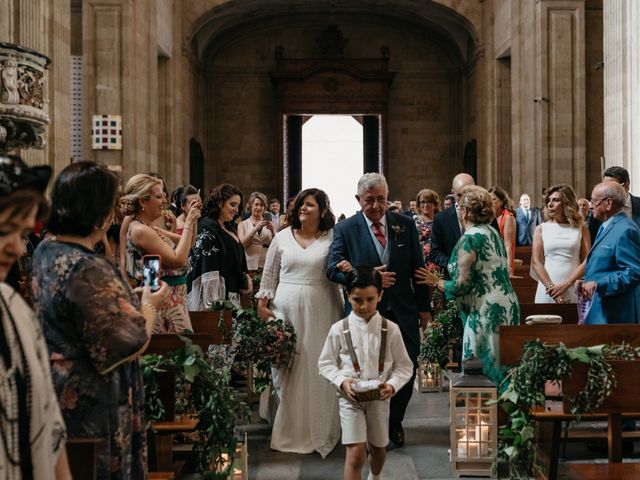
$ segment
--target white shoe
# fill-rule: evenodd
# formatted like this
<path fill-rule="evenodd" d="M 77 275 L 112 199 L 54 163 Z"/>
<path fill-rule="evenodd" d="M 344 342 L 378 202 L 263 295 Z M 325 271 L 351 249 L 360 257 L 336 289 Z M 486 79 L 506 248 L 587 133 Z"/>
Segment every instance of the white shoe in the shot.
<path fill-rule="evenodd" d="M 370 472 L 368 476 L 367 480 L 384 480 L 380 472 L 378 475 L 375 475 Z"/>

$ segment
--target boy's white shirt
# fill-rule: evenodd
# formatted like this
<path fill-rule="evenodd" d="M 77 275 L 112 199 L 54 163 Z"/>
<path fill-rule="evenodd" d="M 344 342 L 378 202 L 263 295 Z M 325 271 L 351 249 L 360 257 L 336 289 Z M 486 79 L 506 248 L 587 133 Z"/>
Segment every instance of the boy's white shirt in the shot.
<path fill-rule="evenodd" d="M 381 316 L 378 312 L 367 322 L 361 317 L 352 312 L 348 315 L 351 336 L 355 352 L 361 368 L 361 380 L 378 379 L 378 363 L 381 335 Z M 332 325 L 318 362 L 319 374 L 335 385 L 338 391 L 345 379 L 357 379 L 345 339 L 342 319 Z M 384 370 L 381 380 L 391 385 L 396 392 L 409 381 L 413 374 L 413 364 L 408 355 L 398 326 L 394 322 L 387 320 L 387 343 Z"/>

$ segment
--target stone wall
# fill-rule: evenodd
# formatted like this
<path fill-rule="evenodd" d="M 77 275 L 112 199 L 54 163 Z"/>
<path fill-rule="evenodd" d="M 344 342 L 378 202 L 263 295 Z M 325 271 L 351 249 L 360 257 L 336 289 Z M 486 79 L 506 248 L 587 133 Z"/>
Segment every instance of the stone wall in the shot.
<path fill-rule="evenodd" d="M 454 130 L 460 126 L 460 109 L 455 107 L 452 97 L 460 95 L 460 82 L 451 82 L 451 76 L 460 75 L 459 61 L 437 35 L 427 31 L 416 31 L 406 25 L 391 21 L 372 24 L 370 20 L 354 21 L 352 17 L 327 17 L 320 19 L 306 19 L 298 24 L 255 31 L 222 47 L 210 66 L 207 81 L 208 94 L 211 99 L 206 180 L 216 182 L 228 181 L 238 184 L 244 191 L 261 190 L 271 196 L 276 194 L 278 172 L 276 115 L 274 93 L 268 74 L 275 69 L 274 50 L 277 45 L 284 45 L 287 58 L 312 58 L 317 56 L 316 38 L 329 23 L 337 24 L 348 40 L 345 58 L 379 58 L 382 44 L 390 47 L 389 70 L 397 73 L 390 90 L 387 124 L 387 174 L 392 195 L 407 200 L 414 197 L 419 189 L 429 187 L 443 193 L 449 192 L 451 177 L 461 169 L 461 135 Z"/>

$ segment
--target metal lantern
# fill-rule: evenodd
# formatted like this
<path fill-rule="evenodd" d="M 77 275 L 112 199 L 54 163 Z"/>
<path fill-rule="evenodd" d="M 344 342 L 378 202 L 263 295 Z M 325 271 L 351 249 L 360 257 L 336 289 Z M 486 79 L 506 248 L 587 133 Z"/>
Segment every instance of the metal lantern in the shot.
<path fill-rule="evenodd" d="M 450 425 L 451 447 L 450 455 L 452 472 L 455 476 L 491 476 L 491 471 L 497 452 L 497 404 L 486 405 L 490 401 L 497 399 L 497 390 L 495 384 L 482 374 L 482 361 L 473 359 L 463 362 L 463 374 L 456 381 L 452 381 L 450 389 Z"/>

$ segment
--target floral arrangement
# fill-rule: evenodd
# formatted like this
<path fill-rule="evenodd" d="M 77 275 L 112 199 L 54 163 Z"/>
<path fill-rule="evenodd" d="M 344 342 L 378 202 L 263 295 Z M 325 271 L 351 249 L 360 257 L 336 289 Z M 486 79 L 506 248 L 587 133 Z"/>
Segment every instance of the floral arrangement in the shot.
<path fill-rule="evenodd" d="M 237 309 L 229 302 L 217 302 L 212 305 L 212 310 L 232 309 L 236 323 L 234 333 L 235 344 L 234 351 L 237 357 L 247 365 L 252 364 L 259 374 L 255 380 L 255 389 L 259 392 L 265 389 L 270 383 L 271 368 L 282 369 L 290 368 L 295 354 L 297 337 L 293 325 L 280 319 L 271 319 L 267 321 L 263 321 L 254 309 Z"/>

